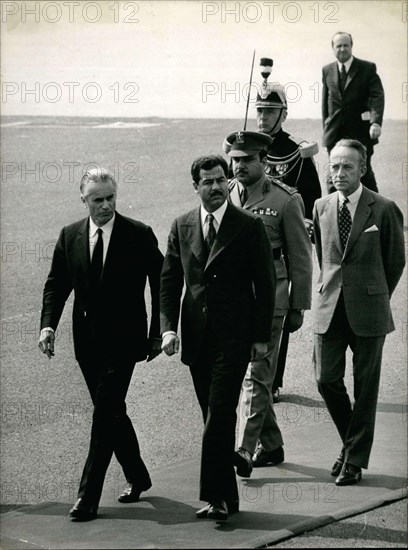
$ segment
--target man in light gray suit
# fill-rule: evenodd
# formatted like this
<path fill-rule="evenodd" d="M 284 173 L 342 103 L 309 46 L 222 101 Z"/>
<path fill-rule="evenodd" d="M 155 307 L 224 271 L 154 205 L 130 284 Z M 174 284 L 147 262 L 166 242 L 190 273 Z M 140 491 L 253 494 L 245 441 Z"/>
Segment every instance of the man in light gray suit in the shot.
<path fill-rule="evenodd" d="M 373 440 L 384 336 L 395 329 L 390 308 L 390 298 L 402 274 L 405 264 L 402 212 L 394 202 L 364 187 L 360 181 L 366 170 L 366 148 L 357 140 L 343 139 L 336 144 L 330 154 L 330 167 L 333 183 L 337 191 L 316 201 L 314 212 L 315 245 L 320 269 L 317 291 L 312 301 L 315 327 L 314 366 L 318 387 L 342 440 L 343 447 L 332 469 L 337 485 L 349 485 L 360 482 L 362 467 L 367 469 Z M 346 349 L 349 345 L 353 353 L 354 403 L 352 407 L 344 382 Z"/>

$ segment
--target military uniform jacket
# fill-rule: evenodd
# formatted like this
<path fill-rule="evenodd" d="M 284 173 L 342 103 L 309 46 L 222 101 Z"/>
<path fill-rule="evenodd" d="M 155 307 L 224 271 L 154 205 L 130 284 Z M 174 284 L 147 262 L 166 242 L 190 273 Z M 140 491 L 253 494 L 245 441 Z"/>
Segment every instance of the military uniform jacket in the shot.
<path fill-rule="evenodd" d="M 312 255 L 311 244 L 304 221 L 304 205 L 298 192 L 293 188 L 265 176 L 257 185 L 256 190 L 251 195 L 243 206 L 247 210 L 260 217 L 264 223 L 268 237 L 274 252 L 277 283 L 275 305 L 275 316 L 285 316 L 289 309 L 310 309 L 311 303 L 312 279 Z M 229 186 L 230 201 L 237 206 L 241 205 L 239 194 L 239 185 L 237 179 L 232 179 Z M 279 252 L 281 249 L 288 261 L 288 271 L 285 264 L 285 260 Z"/>
<path fill-rule="evenodd" d="M 299 147 L 301 140 L 297 140 L 292 136 L 280 129 L 273 137 L 273 142 L 271 146 L 268 150 L 266 173 L 279 181 L 297 189 L 302 198 L 305 208 L 305 217 L 312 220 L 313 207 L 315 200 L 321 197 L 321 188 L 317 172 L 313 158 L 301 158 Z"/>

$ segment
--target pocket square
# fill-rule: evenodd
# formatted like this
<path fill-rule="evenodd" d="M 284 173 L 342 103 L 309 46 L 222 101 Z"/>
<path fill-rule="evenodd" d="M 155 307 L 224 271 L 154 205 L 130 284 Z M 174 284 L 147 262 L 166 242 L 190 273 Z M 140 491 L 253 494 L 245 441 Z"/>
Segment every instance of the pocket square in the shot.
<path fill-rule="evenodd" d="M 378 231 L 378 227 L 375 225 L 373 225 L 371 226 L 364 231 L 365 232 L 369 232 Z"/>

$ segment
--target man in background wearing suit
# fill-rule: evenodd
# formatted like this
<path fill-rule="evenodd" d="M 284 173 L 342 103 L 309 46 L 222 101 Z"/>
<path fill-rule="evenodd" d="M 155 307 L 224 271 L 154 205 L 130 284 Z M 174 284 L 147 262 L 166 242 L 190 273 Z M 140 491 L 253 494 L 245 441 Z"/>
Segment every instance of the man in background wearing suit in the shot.
<path fill-rule="evenodd" d="M 175 219 L 169 235 L 167 251 L 162 269 L 160 310 L 162 338 L 162 348 L 169 357 L 179 350 L 179 339 L 177 334 L 183 286 L 185 290 L 181 312 L 182 362 L 190 367 L 193 383 L 205 424 L 202 445 L 200 485 L 199 499 L 209 503 L 196 513 L 196 517 L 223 520 L 239 510 L 239 497 L 233 461 L 235 439 L 236 411 L 242 382 L 249 359 L 262 358 L 267 352 L 267 345 L 274 307 L 275 287 L 275 276 L 272 253 L 262 220 L 228 203 L 228 166 L 226 160 L 216 154 L 195 159 L 191 169 L 194 189 L 201 199 L 201 206 Z"/>
<path fill-rule="evenodd" d="M 327 147 L 329 155 L 331 150 L 337 141 L 343 138 L 350 138 L 358 140 L 366 147 L 367 155 L 366 172 L 360 181 L 369 189 L 378 192 L 377 184 L 371 165 L 371 158 L 381 133 L 384 108 L 384 91 L 374 63 L 358 59 L 352 56 L 352 50 L 353 42 L 350 34 L 343 32 L 337 32 L 332 39 L 332 48 L 337 61 L 323 67 L 322 115 L 323 119 L 323 145 Z M 335 191 L 330 179 L 329 172 L 326 181 L 329 193 Z"/>
<path fill-rule="evenodd" d="M 157 246 L 157 240 L 151 228 L 140 222 L 120 215 L 116 210 L 117 184 L 112 174 L 103 168 L 89 170 L 83 177 L 80 184 L 81 198 L 90 215 L 85 219 L 62 228 L 54 253 L 51 269 L 44 288 L 39 347 L 50 359 L 54 354 L 54 332 L 57 328 L 66 301 L 72 290 L 76 293 L 73 308 L 73 328 L 75 355 L 85 379 L 94 406 L 90 445 L 78 492 L 78 499 L 69 515 L 75 521 L 88 521 L 96 517 L 106 471 L 114 451 L 128 482 L 128 486 L 119 498 L 119 502 L 137 502 L 141 492 L 151 488 L 150 476 L 140 454 L 138 441 L 130 419 L 127 415 L 125 399 L 136 361 L 151 360 L 161 352 L 161 342 L 159 330 L 159 283 L 163 257 Z M 149 337 L 147 333 L 147 317 L 144 293 L 147 278 L 150 286 L 152 308 Z"/>
<path fill-rule="evenodd" d="M 403 272 L 405 261 L 403 226 L 403 215 L 395 203 L 364 187 L 360 182 L 365 170 L 366 156 L 364 146 L 356 140 L 343 140 L 337 143 L 330 153 L 330 166 L 333 183 L 337 191 L 315 201 L 314 228 L 316 250 L 320 271 L 315 297 L 312 301 L 315 331 L 314 358 L 315 375 L 318 386 L 344 445 L 331 471 L 337 485 L 351 485 L 361 481 L 361 469 L 368 467 L 373 440 L 383 344 L 386 335 L 395 329 L 390 308 L 390 298 Z M 352 407 L 344 381 L 347 347 L 351 348 L 353 355 L 354 403 Z"/>

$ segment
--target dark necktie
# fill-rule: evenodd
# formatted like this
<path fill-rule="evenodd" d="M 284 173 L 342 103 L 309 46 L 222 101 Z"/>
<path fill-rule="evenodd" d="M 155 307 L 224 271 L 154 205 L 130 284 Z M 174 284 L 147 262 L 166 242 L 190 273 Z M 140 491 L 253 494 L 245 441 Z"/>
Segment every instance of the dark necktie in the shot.
<path fill-rule="evenodd" d="M 100 282 L 102 274 L 103 268 L 103 232 L 101 228 L 97 229 L 98 236 L 97 241 L 94 247 L 91 263 L 91 279 L 93 284 L 96 285 Z"/>
<path fill-rule="evenodd" d="M 343 202 L 339 207 L 339 219 L 338 217 L 339 224 L 339 228 L 340 238 L 342 243 L 343 249 L 346 247 L 347 240 L 351 229 L 352 223 L 351 215 L 349 210 L 347 206 L 349 199 L 345 198 Z"/>
<path fill-rule="evenodd" d="M 341 94 L 344 94 L 346 83 L 347 78 L 347 74 L 344 63 L 342 65 L 340 73 L 340 88 Z"/>
<path fill-rule="evenodd" d="M 213 222 L 214 218 L 213 214 L 207 214 L 208 228 L 208 230 L 207 235 L 205 241 L 207 246 L 207 250 L 209 254 L 210 252 L 216 237 L 216 233 L 215 228 Z"/>
<path fill-rule="evenodd" d="M 241 206 L 243 207 L 244 205 L 247 201 L 248 197 L 248 193 L 246 188 L 244 186 L 242 190 L 240 193 Z"/>

